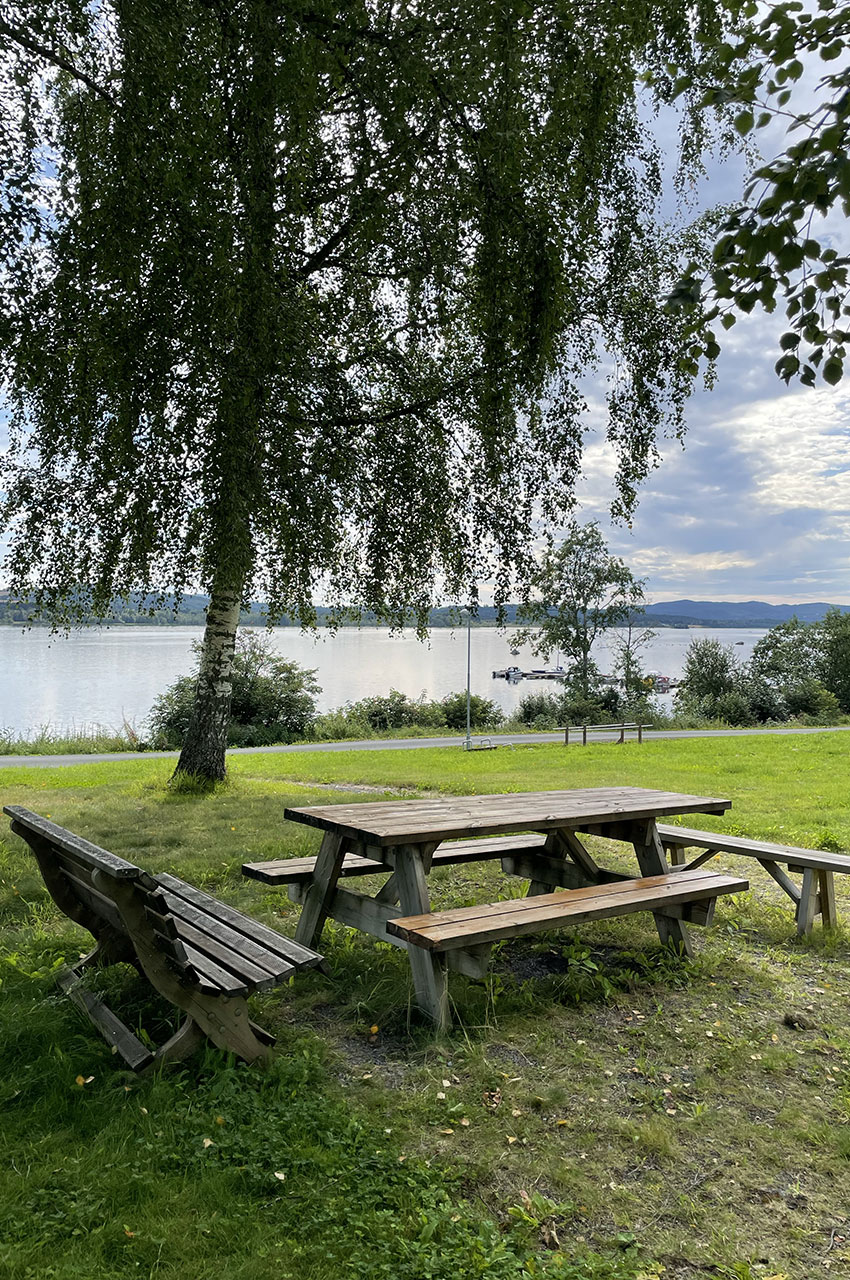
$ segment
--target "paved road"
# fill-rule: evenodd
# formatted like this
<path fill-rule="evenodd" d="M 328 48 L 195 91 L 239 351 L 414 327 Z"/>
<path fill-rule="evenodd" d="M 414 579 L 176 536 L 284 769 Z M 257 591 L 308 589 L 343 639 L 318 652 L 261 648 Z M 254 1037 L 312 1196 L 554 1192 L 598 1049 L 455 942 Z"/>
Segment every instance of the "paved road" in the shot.
<path fill-rule="evenodd" d="M 462 746 L 464 738 L 444 737 L 384 740 L 357 740 L 340 742 L 310 743 L 230 749 L 228 756 L 275 753 L 334 752 L 360 750 L 403 750 L 455 746 Z M 177 758 L 178 752 L 140 752 L 90 754 L 0 756 L 0 767 L 53 767 L 141 759 Z M 850 725 L 826 728 L 820 727 L 782 727 L 710 730 L 682 730 L 644 731 L 644 740 L 799 735 L 850 731 Z M 563 733 L 548 733 L 475 736 L 473 743 L 488 742 L 497 746 L 538 745 L 563 742 Z M 615 742 L 619 732 L 592 734 L 590 742 Z M 571 738 L 570 747 L 582 745 Z"/>

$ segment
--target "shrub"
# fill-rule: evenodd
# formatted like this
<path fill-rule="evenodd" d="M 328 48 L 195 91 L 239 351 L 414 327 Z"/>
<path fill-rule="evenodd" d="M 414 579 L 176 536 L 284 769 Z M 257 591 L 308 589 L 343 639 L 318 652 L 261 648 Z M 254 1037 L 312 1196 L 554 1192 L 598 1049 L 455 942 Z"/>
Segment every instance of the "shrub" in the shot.
<path fill-rule="evenodd" d="M 315 696 L 320 690 L 314 679 L 314 673 L 279 655 L 272 649 L 270 637 L 245 630 L 238 636 L 233 671 L 233 688 L 228 745 L 259 746 L 291 741 L 305 737 L 315 718 Z M 149 717 L 153 746 L 177 749 L 182 745 L 188 726 L 195 695 L 197 675 L 181 677 L 156 699 Z M 200 657 L 201 645 L 195 642 L 193 650 Z"/>
<path fill-rule="evenodd" d="M 425 700 L 424 695 L 415 700 L 394 688 L 386 695 L 375 695 L 346 705 L 345 712 L 352 719 L 367 722 L 374 731 L 383 731 L 415 726 L 434 727 L 444 727 L 445 721 L 441 704 Z"/>
<path fill-rule="evenodd" d="M 797 717 L 804 716 L 827 722 L 834 722 L 840 718 L 840 708 L 837 696 L 824 687 L 817 679 L 812 677 L 798 681 L 784 692 L 789 715 Z"/>
<path fill-rule="evenodd" d="M 472 728 L 488 728 L 498 726 L 504 719 L 503 712 L 493 701 L 472 693 L 470 697 L 470 723 Z M 467 720 L 467 692 L 463 690 L 445 696 L 441 702 L 445 724 L 452 729 L 465 731 Z"/>

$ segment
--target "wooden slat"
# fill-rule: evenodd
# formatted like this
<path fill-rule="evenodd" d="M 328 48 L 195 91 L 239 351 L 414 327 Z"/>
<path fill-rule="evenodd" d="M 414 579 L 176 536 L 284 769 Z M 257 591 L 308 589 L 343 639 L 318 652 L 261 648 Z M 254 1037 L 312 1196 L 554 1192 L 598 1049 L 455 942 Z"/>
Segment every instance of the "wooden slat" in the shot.
<path fill-rule="evenodd" d="M 532 853 L 545 845 L 546 836 L 531 833 L 496 838 L 460 841 L 445 843 L 434 852 L 431 868 L 496 859 L 509 852 Z M 247 877 L 271 884 L 285 884 L 306 882 L 312 878 L 316 863 L 316 856 L 295 859 L 275 860 L 243 864 L 242 873 Z M 350 853 L 345 855 L 340 873 L 341 878 L 386 873 L 392 869 L 389 863 Z"/>
<path fill-rule="evenodd" d="M 215 898 L 169 874 L 162 874 L 157 877 L 160 884 L 172 894 L 228 926 L 250 942 L 256 942 L 262 947 L 299 968 L 314 967 L 322 962 L 322 957 L 316 952 L 282 935 Z M 246 953 L 261 963 L 259 957 L 246 949 Z"/>
<path fill-rule="evenodd" d="M 484 943 L 596 919 L 644 911 L 664 912 L 664 907 L 746 890 L 749 882 L 732 877 L 697 872 L 692 874 L 674 873 L 509 901 L 397 919 L 388 923 L 387 929 L 411 943 L 428 950 L 441 950 Z"/>
<path fill-rule="evenodd" d="M 72 854 L 92 869 L 100 869 L 119 879 L 137 879 L 142 873 L 137 866 L 75 835 L 54 823 L 23 807 L 11 805 L 2 810 L 12 819 L 12 830 L 23 838 L 30 831 L 65 852 Z"/>
<path fill-rule="evenodd" d="M 727 852 L 799 866 L 850 874 L 850 856 L 810 850 L 722 833 L 697 830 L 659 823 L 658 830 L 664 844 L 678 844 L 685 847 L 697 847 L 716 852 Z"/>
<path fill-rule="evenodd" d="M 87 906 L 100 918 L 122 934 L 126 934 L 126 927 L 120 912 L 115 904 L 92 886 L 90 881 L 82 879 L 63 867 L 63 878 L 77 898 Z"/>
<path fill-rule="evenodd" d="M 294 966 L 285 962 L 273 973 L 255 963 L 245 955 L 236 952 L 207 933 L 203 932 L 184 920 L 179 922 L 180 939 L 185 944 L 204 954 L 218 964 L 249 984 L 252 990 L 269 990 L 296 971 Z"/>
<path fill-rule="evenodd" d="M 437 841 L 481 834 L 496 834 L 527 830 L 544 831 L 586 823 L 613 820 L 650 820 L 656 816 L 693 812 L 722 813 L 732 805 L 729 800 L 634 788 L 601 788 L 564 791 L 433 798 L 422 800 L 291 808 L 285 810 L 285 817 L 346 837 L 380 846 Z"/>
<path fill-rule="evenodd" d="M 166 901 L 174 917 L 179 935 L 189 937 L 189 932 L 193 929 L 232 953 L 240 954 L 263 971 L 265 976 L 282 979 L 290 976 L 293 966 L 291 961 L 228 925 L 175 894 L 165 892 Z"/>
<path fill-rule="evenodd" d="M 277 860 L 242 864 L 242 874 L 247 877 L 271 884 L 285 884 L 309 881 L 312 877 L 316 862 L 316 856 L 295 859 Z M 389 872 L 391 868 L 389 864 L 354 854 L 346 854 L 339 875 L 344 878 Z"/>
<path fill-rule="evenodd" d="M 218 964 L 202 952 L 189 945 L 184 945 L 189 962 L 201 978 L 206 980 L 210 985 L 230 995 L 247 995 L 251 988 L 246 982 Z"/>

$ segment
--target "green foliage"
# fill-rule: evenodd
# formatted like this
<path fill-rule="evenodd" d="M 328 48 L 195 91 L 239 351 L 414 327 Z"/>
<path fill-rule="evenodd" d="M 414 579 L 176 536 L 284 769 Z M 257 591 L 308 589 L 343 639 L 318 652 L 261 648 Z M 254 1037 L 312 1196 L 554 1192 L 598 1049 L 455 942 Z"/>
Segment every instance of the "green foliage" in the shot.
<path fill-rule="evenodd" d="M 582 695 L 581 690 L 567 686 L 560 694 L 529 694 L 520 699 L 516 715 L 520 722 L 534 729 L 542 729 L 586 723 L 605 723 L 614 720 L 621 712 L 621 699 L 617 689 L 609 687 L 589 696 Z"/>
<path fill-rule="evenodd" d="M 397 690 L 390 690 L 388 695 L 374 695 L 329 712 L 318 718 L 313 729 L 314 734 L 325 739 L 367 737 L 405 729 L 438 732 L 447 728 L 462 732 L 466 727 L 466 690 L 448 694 L 441 700 L 413 699 Z M 494 728 L 505 718 L 500 708 L 491 700 L 473 694 L 470 701 L 471 727 L 477 729 Z"/>
<path fill-rule="evenodd" d="M 836 209 L 850 215 L 850 178 L 846 158 L 850 143 L 850 19 L 846 5 L 820 0 L 808 9 L 801 3 L 748 7 L 751 23 L 734 42 L 721 42 L 709 55 L 714 64 L 713 85 L 703 96 L 705 105 L 738 105 L 733 127 L 743 137 L 783 116 L 791 142 L 783 153 L 755 169 L 745 191 L 744 202 L 721 220 L 709 267 L 693 262 L 671 297 L 672 306 L 696 311 L 694 355 L 702 351 L 713 360 L 721 349 L 711 326 L 718 318 L 725 330 L 735 323 L 735 310 L 750 313 L 757 304 L 772 313 L 782 303 L 790 330 L 781 336 L 776 372 L 788 383 L 797 377 L 803 385 L 814 386 L 818 378 L 830 386 L 842 379 L 850 332 L 850 305 L 847 292 L 850 257 L 834 247 L 829 232 L 818 238 L 812 222 Z M 816 57 L 828 64 L 818 81 L 814 106 L 806 93 L 799 96 L 803 106 L 796 106 L 792 86 Z M 693 88 L 693 76 L 684 73 L 676 83 L 682 91 Z"/>
<path fill-rule="evenodd" d="M 255 746 L 296 740 L 306 736 L 315 718 L 315 696 L 321 691 L 313 678 L 314 674 L 274 652 L 270 637 L 247 631 L 238 637 L 233 669 L 233 687 L 228 744 L 234 746 Z M 149 717 L 152 744 L 162 748 L 179 748 L 184 740 L 194 705 L 197 675 L 181 677 L 155 701 Z M 199 658 L 203 647 L 196 642 L 192 647 Z"/>
<path fill-rule="evenodd" d="M 116 596 L 187 588 L 269 601 L 269 615 L 312 619 L 317 591 L 341 610 L 353 600 L 387 619 L 424 618 L 437 581 L 451 597 L 468 599 L 474 583 L 492 575 L 504 601 L 512 574 L 526 569 L 539 516 L 554 527 L 570 510 L 586 422 L 582 389 L 588 371 L 617 362 L 608 397 L 608 438 L 618 455 L 616 510 L 630 512 L 660 435 L 680 431 L 691 378 L 682 320 L 661 305 L 675 275 L 676 251 L 659 219 L 661 168 L 645 98 L 670 99 L 669 63 L 675 60 L 698 78 L 703 41 L 718 40 L 735 18 L 724 0 L 635 0 L 609 5 L 432 3 L 425 7 L 285 3 L 243 0 L 224 6 L 199 0 L 44 0 L 3 5 L 0 123 L 4 265 L 0 287 L 0 355 L 11 415 L 12 447 L 2 465 L 0 523 L 9 528 L 6 580 L 42 614 L 106 614 Z M 682 121 L 684 169 L 696 169 L 701 137 L 695 89 Z"/>
<path fill-rule="evenodd" d="M 477 694 L 471 694 L 469 700 L 470 724 L 473 729 L 481 729 L 497 727 L 504 719 L 503 713 L 496 703 Z M 467 719 L 467 696 L 465 691 L 459 691 L 445 696 L 441 701 L 445 723 L 450 729 L 461 730 L 466 729 Z"/>
<path fill-rule="evenodd" d="M 370 729 L 377 732 L 415 726 L 438 728 L 446 723 L 438 703 L 425 700 L 424 695 L 416 700 L 397 690 L 391 689 L 388 695 L 373 695 L 354 703 L 347 704 L 345 710 L 347 717 L 356 722 L 365 722 Z"/>
<path fill-rule="evenodd" d="M 581 525 L 572 520 L 564 539 L 555 550 L 547 550 L 531 579 L 529 592 L 534 596 L 523 604 L 519 615 L 530 627 L 517 635 L 518 642 L 530 642 L 535 652 L 548 660 L 557 649 L 572 663 L 571 682 L 584 699 L 589 698 L 596 686 L 599 673 L 591 657 L 592 645 L 597 638 L 610 628 L 627 623 L 632 615 L 641 611 L 644 599 L 642 582 L 635 579 L 623 560 L 609 553 L 596 522 Z M 632 649 L 631 662 L 636 661 Z"/>
<path fill-rule="evenodd" d="M 832 609 L 827 614 L 822 624 L 823 660 L 821 679 L 826 689 L 834 695 L 842 711 L 850 713 L 850 613 Z"/>

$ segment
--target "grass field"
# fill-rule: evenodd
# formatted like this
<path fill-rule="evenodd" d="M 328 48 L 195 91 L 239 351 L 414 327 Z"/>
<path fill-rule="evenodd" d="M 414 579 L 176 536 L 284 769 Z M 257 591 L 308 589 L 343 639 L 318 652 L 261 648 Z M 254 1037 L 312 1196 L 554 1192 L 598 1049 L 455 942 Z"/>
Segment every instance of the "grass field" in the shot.
<path fill-rule="evenodd" d="M 487 983 L 451 977 L 457 1029 L 440 1041 L 414 1018 L 404 954 L 338 926 L 328 926 L 322 942 L 331 967 L 257 1002 L 258 1019 L 279 1035 L 279 1053 L 269 1070 L 247 1069 L 212 1050 L 154 1080 L 123 1074 L 99 1037 L 53 989 L 55 969 L 87 947 L 87 935 L 57 914 L 22 844 L 9 835 L 0 845 L 0 1273 L 11 1280 L 110 1280 L 133 1276 L 262 1280 L 532 1278 L 607 1280 L 850 1276 L 850 931 L 796 939 L 790 902 L 754 863 L 728 863 L 752 881 L 751 893 L 721 903 L 714 928 L 696 933 L 697 960 L 689 967 L 660 950 L 650 917 L 632 917 L 498 948 Z M 281 821 L 285 805 L 375 798 L 418 791 L 491 792 L 627 783 L 731 798 L 730 815 L 698 822 L 811 847 L 850 851 L 847 735 L 672 741 L 581 748 L 527 747 L 476 754 L 445 750 L 259 755 L 233 759 L 230 782 L 210 795 L 168 792 L 169 761 L 143 760 L 0 772 L 2 803 L 21 803 L 153 870 L 171 869 L 291 933 L 298 914 L 282 894 L 239 877 L 241 861 L 312 852 L 319 833 Z M 495 867 L 481 865 L 434 873 L 434 904 L 447 907 L 506 893 Z M 173 1018 L 132 975 L 115 971 L 103 978 L 117 1007 L 157 1040 Z M 839 915 L 850 921 L 850 877 L 838 885 Z M 622 848 L 609 847 L 605 860 L 635 870 Z"/>

